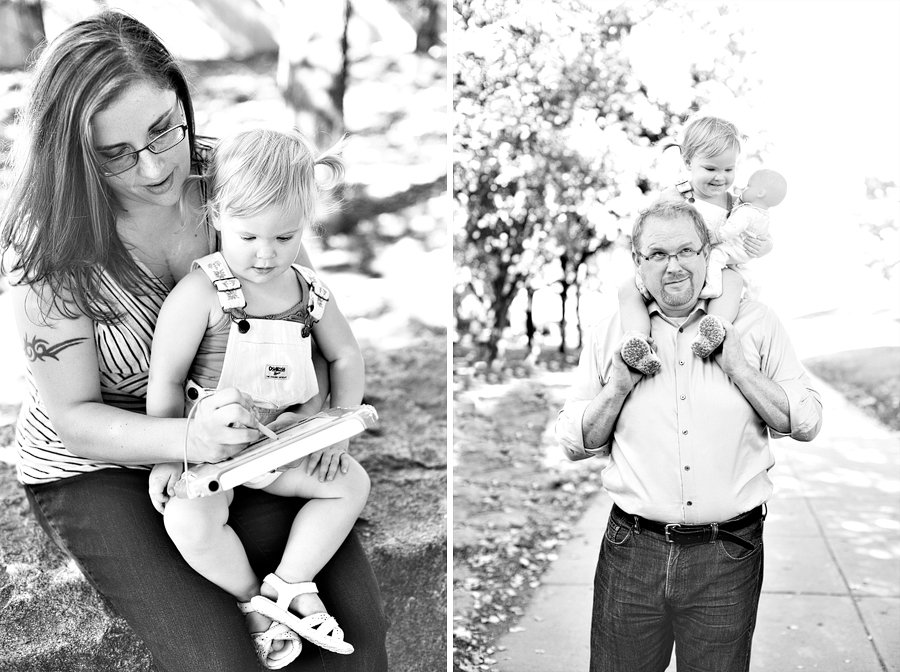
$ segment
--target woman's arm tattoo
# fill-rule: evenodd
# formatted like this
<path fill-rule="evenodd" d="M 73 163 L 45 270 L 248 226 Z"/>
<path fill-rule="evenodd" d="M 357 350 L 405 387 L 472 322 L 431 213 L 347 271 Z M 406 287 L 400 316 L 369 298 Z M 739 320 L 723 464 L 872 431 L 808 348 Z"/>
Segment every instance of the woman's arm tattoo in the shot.
<path fill-rule="evenodd" d="M 30 361 L 53 359 L 59 361 L 58 355 L 61 351 L 78 344 L 88 339 L 82 337 L 65 340 L 52 346 L 47 340 L 36 337 L 30 340 L 26 334 L 24 340 L 24 348 L 26 357 Z"/>

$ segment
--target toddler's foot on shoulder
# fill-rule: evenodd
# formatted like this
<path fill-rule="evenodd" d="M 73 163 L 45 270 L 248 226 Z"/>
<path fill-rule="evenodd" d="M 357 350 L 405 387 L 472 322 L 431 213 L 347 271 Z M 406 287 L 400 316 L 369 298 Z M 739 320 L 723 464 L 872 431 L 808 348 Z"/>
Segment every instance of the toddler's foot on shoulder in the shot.
<path fill-rule="evenodd" d="M 698 334 L 691 343 L 691 349 L 697 357 L 705 358 L 712 354 L 723 343 L 725 336 L 725 330 L 722 322 L 720 318 L 714 315 L 707 315 L 700 320 L 698 327 Z"/>
<path fill-rule="evenodd" d="M 646 375 L 652 375 L 658 372 L 661 367 L 661 361 L 645 339 L 639 336 L 632 336 L 624 341 L 621 350 L 622 358 L 629 367 Z"/>

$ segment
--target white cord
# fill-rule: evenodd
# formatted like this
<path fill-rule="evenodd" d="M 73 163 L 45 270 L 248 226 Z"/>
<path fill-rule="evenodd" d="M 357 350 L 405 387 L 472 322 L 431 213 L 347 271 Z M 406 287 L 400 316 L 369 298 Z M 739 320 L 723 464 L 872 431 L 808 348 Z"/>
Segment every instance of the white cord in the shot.
<path fill-rule="evenodd" d="M 196 402 L 190 409 L 186 419 L 186 423 L 184 441 L 184 448 L 183 452 L 184 456 L 184 476 L 186 479 L 189 468 L 187 454 L 188 452 L 188 439 L 190 423 L 198 408 L 200 403 L 205 396 Z"/>

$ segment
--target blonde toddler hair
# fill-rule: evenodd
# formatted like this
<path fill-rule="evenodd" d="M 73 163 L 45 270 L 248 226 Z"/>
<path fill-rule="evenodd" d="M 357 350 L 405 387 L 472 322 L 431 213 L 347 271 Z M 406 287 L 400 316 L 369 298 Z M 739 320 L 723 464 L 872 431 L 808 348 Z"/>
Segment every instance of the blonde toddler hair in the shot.
<path fill-rule="evenodd" d="M 297 130 L 286 132 L 268 129 L 254 129 L 227 136 L 216 145 L 211 153 L 209 167 L 204 179 L 207 187 L 206 211 L 214 220 L 224 214 L 237 217 L 251 216 L 272 205 L 284 208 L 291 213 L 306 227 L 314 223 L 318 210 L 334 206 L 334 202 L 323 197 L 341 184 L 345 174 L 345 165 L 340 153 L 347 142 L 344 136 L 329 148 L 320 152 L 311 140 Z"/>
<path fill-rule="evenodd" d="M 731 149 L 735 149 L 739 154 L 741 147 L 741 143 L 746 141 L 747 137 L 741 134 L 734 124 L 724 119 L 712 116 L 693 117 L 684 128 L 682 141 L 680 145 L 682 157 L 685 164 L 689 166 L 694 157 L 715 157 Z"/>

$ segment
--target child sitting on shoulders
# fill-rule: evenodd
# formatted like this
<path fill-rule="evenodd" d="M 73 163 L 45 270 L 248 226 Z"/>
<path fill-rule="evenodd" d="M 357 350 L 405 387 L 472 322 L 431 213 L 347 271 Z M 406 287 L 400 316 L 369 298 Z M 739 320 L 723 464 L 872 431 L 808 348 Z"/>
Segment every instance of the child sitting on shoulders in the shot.
<path fill-rule="evenodd" d="M 711 242 L 719 240 L 717 233 L 724 225 L 734 206 L 734 198 L 729 190 L 733 183 L 742 140 L 746 139 L 732 123 L 720 118 L 707 116 L 693 119 L 686 126 L 681 146 L 682 158 L 689 176 L 663 192 L 661 199 L 684 199 L 691 203 L 703 217 Z M 746 282 L 741 274 L 732 267 L 721 264 L 711 283 L 709 276 L 699 297 L 708 299 L 706 315 L 700 320 L 698 334 L 691 344 L 692 351 L 698 356 L 706 358 L 722 344 L 725 333 L 722 320 L 734 321 Z M 624 283 L 619 289 L 620 312 L 624 337 L 622 349 L 623 360 L 632 368 L 646 375 L 656 374 L 662 365 L 653 348 L 646 302 L 649 297 L 642 285 L 639 274 L 635 274 L 634 280 Z M 773 245 L 769 234 L 758 237 L 750 231 L 745 231 L 741 243 L 749 259 L 771 252 Z M 666 256 L 667 263 L 671 263 L 671 257 Z M 723 257 L 717 253 L 717 260 Z"/>

